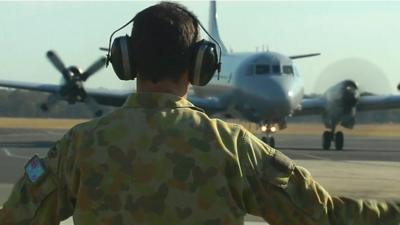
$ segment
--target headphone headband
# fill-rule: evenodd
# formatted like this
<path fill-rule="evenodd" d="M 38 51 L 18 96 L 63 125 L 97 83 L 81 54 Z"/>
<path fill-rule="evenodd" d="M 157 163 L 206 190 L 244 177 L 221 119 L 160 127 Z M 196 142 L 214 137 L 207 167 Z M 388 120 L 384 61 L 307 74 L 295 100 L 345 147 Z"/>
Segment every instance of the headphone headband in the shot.
<path fill-rule="evenodd" d="M 187 13 L 210 38 L 213 42 L 202 40 L 192 44 L 192 57 L 189 70 L 189 78 L 192 84 L 202 86 L 207 84 L 217 70 L 218 74 L 218 78 L 221 68 L 222 48 L 218 42 L 213 38 L 196 17 L 196 16 L 184 8 L 176 4 L 176 8 L 177 8 Z M 116 74 L 122 80 L 132 80 L 136 78 L 136 67 L 134 63 L 135 54 L 132 47 L 131 40 L 132 38 L 127 35 L 122 37 L 117 37 L 113 42 L 113 37 L 116 33 L 135 21 L 136 16 L 130 20 L 111 34 L 109 40 L 109 46 L 107 55 L 106 68 L 111 61 L 111 63 Z M 216 49 L 216 44 L 219 49 L 219 55 Z"/>

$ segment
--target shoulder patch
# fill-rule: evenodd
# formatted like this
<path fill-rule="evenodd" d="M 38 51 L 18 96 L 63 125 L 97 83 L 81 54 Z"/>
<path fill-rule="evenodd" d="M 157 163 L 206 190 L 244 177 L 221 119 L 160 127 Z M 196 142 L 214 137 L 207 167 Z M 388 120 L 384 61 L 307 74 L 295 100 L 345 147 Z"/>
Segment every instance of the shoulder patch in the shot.
<path fill-rule="evenodd" d="M 39 182 L 42 178 L 44 178 L 47 172 L 46 169 L 41 160 L 37 155 L 36 155 L 32 157 L 25 166 L 25 173 L 28 178 L 30 181 L 30 182 L 34 184 Z"/>

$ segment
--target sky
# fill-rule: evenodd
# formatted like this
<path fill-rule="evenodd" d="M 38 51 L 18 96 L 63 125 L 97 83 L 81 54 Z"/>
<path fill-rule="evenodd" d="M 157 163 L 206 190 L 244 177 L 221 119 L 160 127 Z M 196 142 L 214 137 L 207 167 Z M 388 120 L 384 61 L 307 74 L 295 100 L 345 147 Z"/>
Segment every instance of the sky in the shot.
<path fill-rule="evenodd" d="M 398 93 L 395 88 L 400 81 L 399 71 L 400 35 L 400 2 L 350 2 L 346 1 L 334 2 L 307 2 L 297 1 L 293 2 L 249 1 L 223 1 L 217 3 L 219 30 L 225 45 L 235 52 L 252 52 L 264 45 L 266 49 L 288 55 L 302 54 L 320 52 L 322 56 L 296 60 L 295 63 L 304 79 L 307 93 L 323 92 L 326 88 L 345 78 L 355 79 L 367 91 L 379 93 Z M 84 69 L 106 52 L 102 52 L 97 48 L 108 46 L 109 34 L 129 20 L 138 12 L 155 3 L 151 1 L 99 2 L 13 2 L 0 2 L 0 80 L 12 80 L 56 84 L 60 82 L 61 76 L 48 61 L 45 56 L 46 51 L 51 49 L 56 51 L 66 65 L 76 65 Z M 119 81 L 110 67 L 99 72 L 85 83 L 85 87 L 96 88 L 101 87 L 118 90 L 130 88 L 134 85 L 130 82 Z M 182 1 L 182 3 L 197 15 L 204 25 L 208 25 L 208 1 Z M 130 32 L 131 26 L 117 34 L 122 36 Z"/>

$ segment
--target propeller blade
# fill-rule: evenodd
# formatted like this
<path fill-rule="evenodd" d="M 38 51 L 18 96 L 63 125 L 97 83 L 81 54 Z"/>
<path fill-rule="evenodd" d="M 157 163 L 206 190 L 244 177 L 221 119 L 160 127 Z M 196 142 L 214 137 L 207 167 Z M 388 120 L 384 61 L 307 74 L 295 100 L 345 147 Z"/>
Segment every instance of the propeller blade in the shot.
<path fill-rule="evenodd" d="M 83 73 L 82 74 L 82 80 L 85 81 L 91 76 L 99 70 L 104 66 L 105 66 L 106 58 L 104 57 L 102 57 L 95 62 Z"/>
<path fill-rule="evenodd" d="M 59 72 L 64 73 L 66 69 L 64 64 L 58 56 L 54 51 L 50 50 L 51 51 L 48 51 L 46 55 L 47 55 L 47 57 L 52 63 Z"/>

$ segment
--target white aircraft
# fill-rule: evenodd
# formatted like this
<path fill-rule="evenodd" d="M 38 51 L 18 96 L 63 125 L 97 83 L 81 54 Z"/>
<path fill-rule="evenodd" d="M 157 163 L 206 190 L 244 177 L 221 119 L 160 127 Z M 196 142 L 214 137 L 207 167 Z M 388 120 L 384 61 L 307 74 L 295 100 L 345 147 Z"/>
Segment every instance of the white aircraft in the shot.
<path fill-rule="evenodd" d="M 221 40 L 218 30 L 217 21 L 216 4 L 213 0 L 210 5 L 209 26 L 209 32 L 220 44 L 222 48 L 222 66 L 220 76 L 213 78 L 209 85 L 202 87 L 193 87 L 189 100 L 209 113 L 222 113 L 229 117 L 240 117 L 259 124 L 265 135 L 261 139 L 272 146 L 276 146 L 273 134 L 280 129 L 285 129 L 287 117 L 316 114 L 322 115 L 325 126 L 328 130 L 323 133 L 322 149 L 329 149 L 333 141 L 337 150 L 343 149 L 344 139 L 342 131 L 335 132 L 338 125 L 348 128 L 354 128 L 356 112 L 367 110 L 400 108 L 400 95 L 392 96 L 361 96 L 356 83 L 351 80 L 345 80 L 329 88 L 320 98 L 304 98 L 304 83 L 301 76 L 293 64 L 293 60 L 306 57 L 316 56 L 320 53 L 290 56 L 274 52 L 229 53 Z M 115 106 L 121 106 L 130 93 L 112 93 L 101 91 L 86 90 L 86 94 L 77 101 L 87 102 L 84 96 L 88 96 L 99 104 Z M 0 81 L 0 86 L 61 94 L 62 86 L 8 81 Z M 75 93 L 67 93 L 71 96 Z"/>

